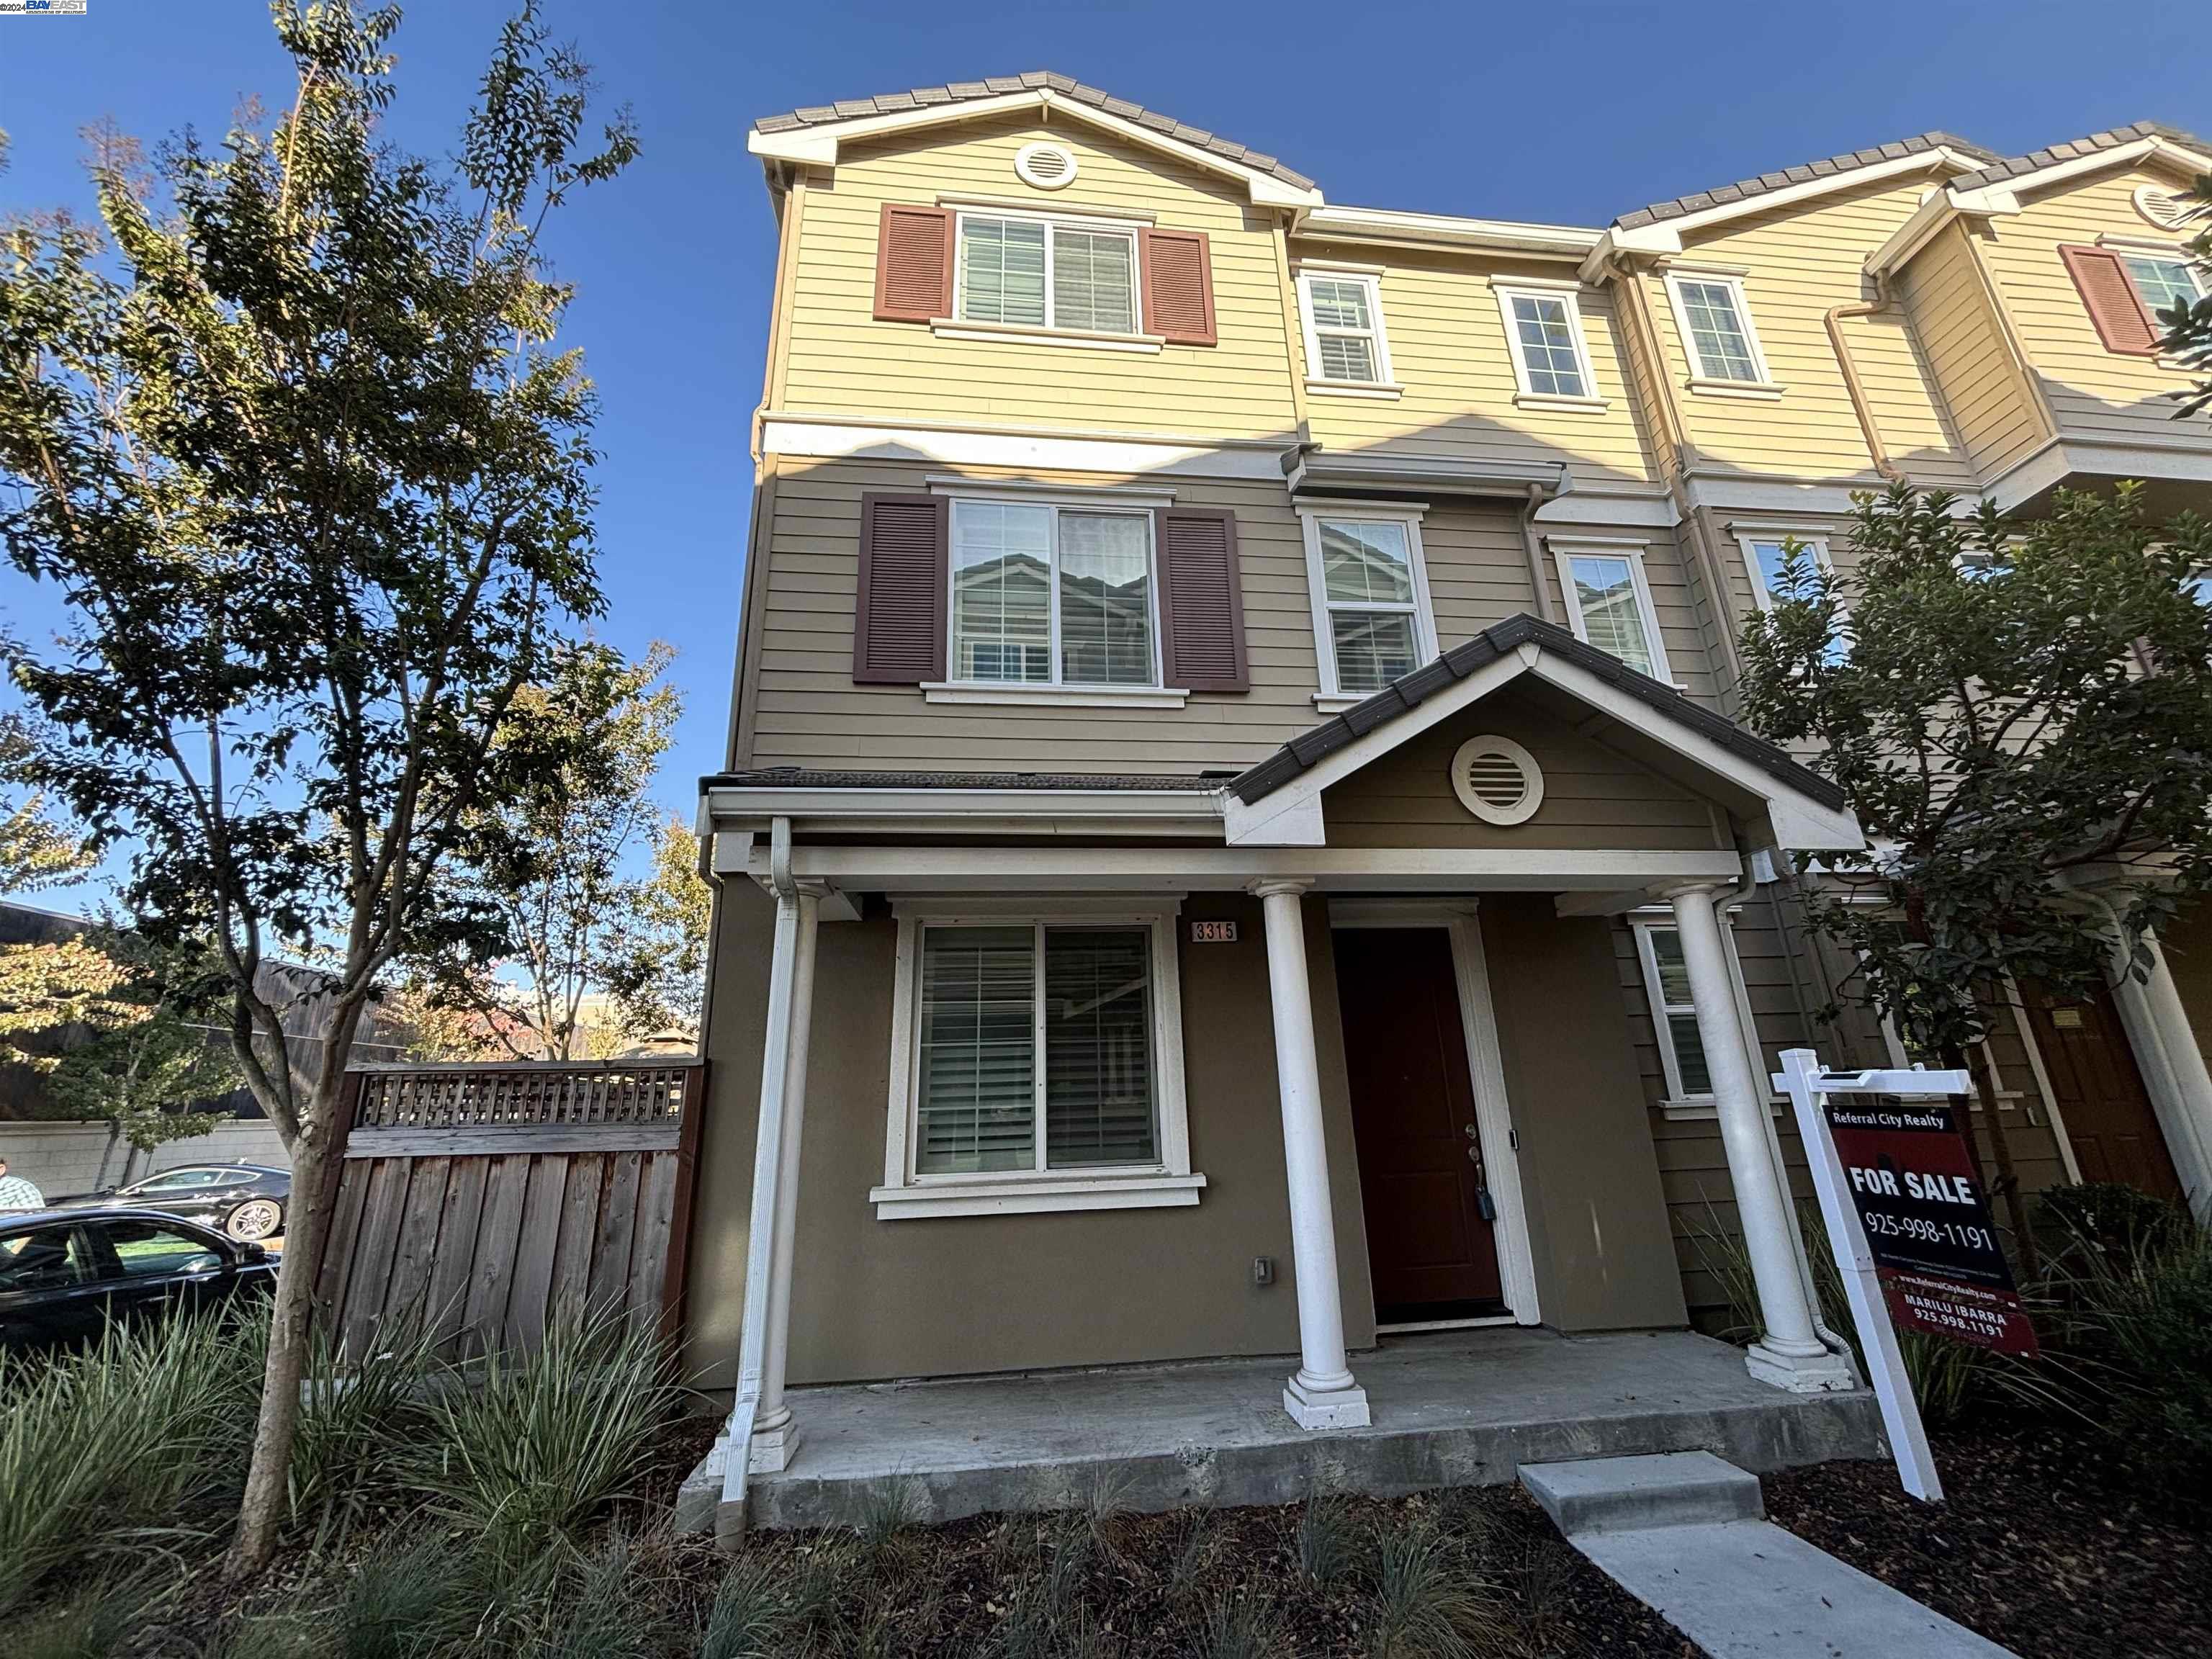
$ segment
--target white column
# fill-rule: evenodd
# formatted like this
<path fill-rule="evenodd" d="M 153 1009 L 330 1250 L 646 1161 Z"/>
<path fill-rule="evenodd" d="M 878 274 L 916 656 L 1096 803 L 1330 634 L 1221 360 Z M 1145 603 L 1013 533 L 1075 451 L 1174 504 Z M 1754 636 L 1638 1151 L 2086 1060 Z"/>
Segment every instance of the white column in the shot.
<path fill-rule="evenodd" d="M 1786 1189 L 1771 1152 L 1765 1121 L 1769 1091 L 1753 1073 L 1714 898 L 1718 884 L 1700 884 L 1669 889 L 1663 894 L 1673 907 L 1741 1225 L 1760 1304 L 1763 1334 L 1746 1354 L 1752 1376 L 1795 1392 L 1850 1388 L 1854 1381 L 1847 1359 L 1832 1352 L 1819 1338 L 1800 1274 Z"/>
<path fill-rule="evenodd" d="M 1301 902 L 1304 881 L 1266 881 L 1251 888 L 1262 899 L 1286 1166 L 1295 1280 L 1300 1328 L 1301 1364 L 1283 1393 L 1285 1410 L 1302 1427 L 1311 1430 L 1365 1426 L 1370 1420 L 1366 1395 L 1352 1378 L 1347 1362 Z"/>
<path fill-rule="evenodd" d="M 781 1113 L 782 1131 L 775 1194 L 760 1401 L 750 1441 L 750 1468 L 756 1472 L 779 1470 L 787 1466 L 798 1442 L 798 1429 L 785 1396 L 797 1204 L 820 901 L 827 889 L 823 883 L 799 882 L 795 896 L 796 921 Z"/>
<path fill-rule="evenodd" d="M 2130 954 L 2124 946 L 2113 951 L 2114 1000 L 2189 1203 L 2200 1219 L 2212 1219 L 2212 1079 L 2160 945 L 2154 933 L 2142 936 L 2151 959 L 2148 980 L 2136 980 Z"/>

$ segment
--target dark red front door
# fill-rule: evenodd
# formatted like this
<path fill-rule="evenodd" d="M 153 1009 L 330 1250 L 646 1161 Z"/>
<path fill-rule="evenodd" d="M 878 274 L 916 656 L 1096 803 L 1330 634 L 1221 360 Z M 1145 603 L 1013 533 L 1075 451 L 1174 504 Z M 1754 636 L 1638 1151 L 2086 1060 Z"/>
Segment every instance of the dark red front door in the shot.
<path fill-rule="evenodd" d="M 1386 1324 L 1502 1313 L 1499 1268 L 1492 1224 L 1482 1214 L 1484 1184 L 1473 1091 L 1448 932 L 1432 928 L 1341 929 L 1333 935 L 1368 1245 L 1378 1319 Z"/>
<path fill-rule="evenodd" d="M 2023 987 L 2035 1037 L 2040 1048 L 2058 1110 L 2085 1181 L 2121 1182 L 2177 1201 L 2183 1196 L 2179 1179 L 2112 998 L 2106 991 L 2087 998 L 2055 996 L 2033 983 Z"/>

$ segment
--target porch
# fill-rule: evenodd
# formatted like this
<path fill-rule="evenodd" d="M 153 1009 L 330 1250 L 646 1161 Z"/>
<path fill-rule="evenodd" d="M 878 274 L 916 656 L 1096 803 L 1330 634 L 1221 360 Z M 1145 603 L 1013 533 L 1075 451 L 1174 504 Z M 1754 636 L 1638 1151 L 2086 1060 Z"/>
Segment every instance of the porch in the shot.
<path fill-rule="evenodd" d="M 1281 1407 L 1284 1361 L 1277 1357 L 794 1390 L 790 1401 L 807 1428 L 788 1467 L 750 1476 L 748 1522 L 769 1529 L 858 1524 L 886 1482 L 903 1482 L 920 1517 L 940 1522 L 987 1511 L 1036 1510 L 1106 1503 L 1133 1510 L 1288 1503 L 1330 1489 L 1382 1495 L 1512 1480 L 1521 1463 L 1705 1449 L 1753 1472 L 1881 1454 L 1878 1409 L 1866 1390 L 1797 1395 L 1753 1379 L 1738 1350 L 1691 1332 L 1613 1333 L 1571 1337 L 1538 1328 L 1503 1327 L 1391 1337 L 1357 1360 L 1374 1425 L 1316 1435 L 1299 1427 Z M 722 1443 L 684 1486 L 678 1524 L 708 1528 L 723 1492 Z"/>

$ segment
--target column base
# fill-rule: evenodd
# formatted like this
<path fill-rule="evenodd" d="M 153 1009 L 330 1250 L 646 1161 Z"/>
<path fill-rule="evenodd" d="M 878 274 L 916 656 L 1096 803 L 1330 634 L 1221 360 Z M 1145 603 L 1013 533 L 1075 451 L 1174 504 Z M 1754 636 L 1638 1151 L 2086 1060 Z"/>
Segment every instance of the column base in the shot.
<path fill-rule="evenodd" d="M 1848 1390 L 1860 1386 L 1849 1357 L 1823 1348 L 1818 1354 L 1797 1355 L 1780 1352 L 1756 1342 L 1746 1352 L 1746 1369 L 1753 1378 L 1790 1392 L 1808 1393 Z"/>
<path fill-rule="evenodd" d="M 1310 1389 L 1297 1375 L 1285 1384 L 1283 1398 L 1285 1411 L 1300 1427 L 1310 1431 L 1336 1430 L 1369 1426 L 1371 1421 L 1366 1392 L 1354 1382 L 1335 1389 Z"/>
<path fill-rule="evenodd" d="M 750 1440 L 746 1468 L 749 1473 L 776 1473 L 787 1468 L 795 1453 L 799 1439 L 798 1423 L 787 1408 L 780 1421 L 771 1424 L 757 1424 Z"/>

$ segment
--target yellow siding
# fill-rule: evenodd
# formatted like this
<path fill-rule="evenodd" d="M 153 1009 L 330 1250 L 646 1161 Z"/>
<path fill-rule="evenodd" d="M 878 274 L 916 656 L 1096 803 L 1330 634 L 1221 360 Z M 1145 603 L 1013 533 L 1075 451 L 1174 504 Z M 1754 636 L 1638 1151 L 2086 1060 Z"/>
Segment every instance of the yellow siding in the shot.
<path fill-rule="evenodd" d="M 1977 477 L 1988 480 L 2048 437 L 2039 407 L 2004 337 L 2001 320 L 1994 313 L 1965 225 L 1954 223 L 1937 234 L 1896 276 L 1896 288 Z"/>
<path fill-rule="evenodd" d="M 2103 174 L 2029 198 L 2019 215 L 1993 218 L 1984 253 L 2031 366 L 2036 372 L 2063 434 L 2091 435 L 2154 446 L 2184 444 L 2203 448 L 2203 434 L 2177 426 L 2167 395 L 2191 384 L 2187 374 L 2161 367 L 2154 359 L 2115 354 L 2106 350 L 2057 251 L 2062 244 L 2094 244 L 2100 234 L 2172 242 L 2135 212 L 2130 197 L 2145 182 L 2171 190 L 2182 181 L 2172 173 L 2129 169 Z"/>
<path fill-rule="evenodd" d="M 1330 259 L 1383 268 L 1378 283 L 1394 377 L 1404 392 L 1396 401 L 1352 398 L 1308 386 L 1309 414 L 1315 438 L 1328 450 L 1393 449 L 1414 453 L 1492 460 L 1567 461 L 1585 485 L 1609 480 L 1648 483 L 1655 478 L 1638 424 L 1609 294 L 1585 287 L 1578 296 L 1597 395 L 1608 402 L 1604 410 L 1516 406 L 1517 383 L 1492 276 L 1561 279 L 1572 267 L 1557 263 L 1504 267 L 1455 256 L 1299 240 L 1292 245 L 1292 258 Z M 1302 331 L 1294 347 L 1301 375 L 1306 373 Z"/>
<path fill-rule="evenodd" d="M 1644 281 L 1690 441 L 1706 461 L 1755 474 L 1823 478 L 1871 478 L 1872 462 L 1824 322 L 1830 307 L 1872 301 L 1872 285 L 1863 274 L 1863 259 L 1916 210 L 1929 180 L 1885 181 L 1810 204 L 1734 221 L 1689 238 L 1680 264 L 1747 268 L 1743 285 L 1770 374 L 1784 390 L 1779 399 L 1761 401 L 1688 390 L 1692 372 L 1669 295 L 1656 274 Z M 1903 459 L 1919 453 L 1927 465 L 1956 467 L 1948 433 L 1916 354 L 1896 336 L 1896 325 L 1875 319 L 1856 324 L 1849 343 L 1867 354 L 1861 362 L 1879 430 Z"/>
<path fill-rule="evenodd" d="M 923 133 L 908 139 L 850 148 L 832 175 L 817 173 L 801 223 L 782 396 L 787 410 L 994 424 L 1140 430 L 1216 437 L 1282 436 L 1294 428 L 1288 345 L 1270 221 L 1225 180 L 1072 125 L 1045 127 L 1026 118 Z M 878 322 L 872 318 L 879 209 L 884 203 L 932 204 L 946 193 L 1019 200 L 1038 210 L 1151 214 L 1160 227 L 1200 230 L 1209 236 L 1219 344 L 1211 347 L 1170 344 L 1153 355 L 939 337 L 924 324 Z M 1048 137 L 1077 155 L 1079 175 L 1063 191 L 1036 191 L 1015 176 L 1012 158 L 1023 144 Z"/>

